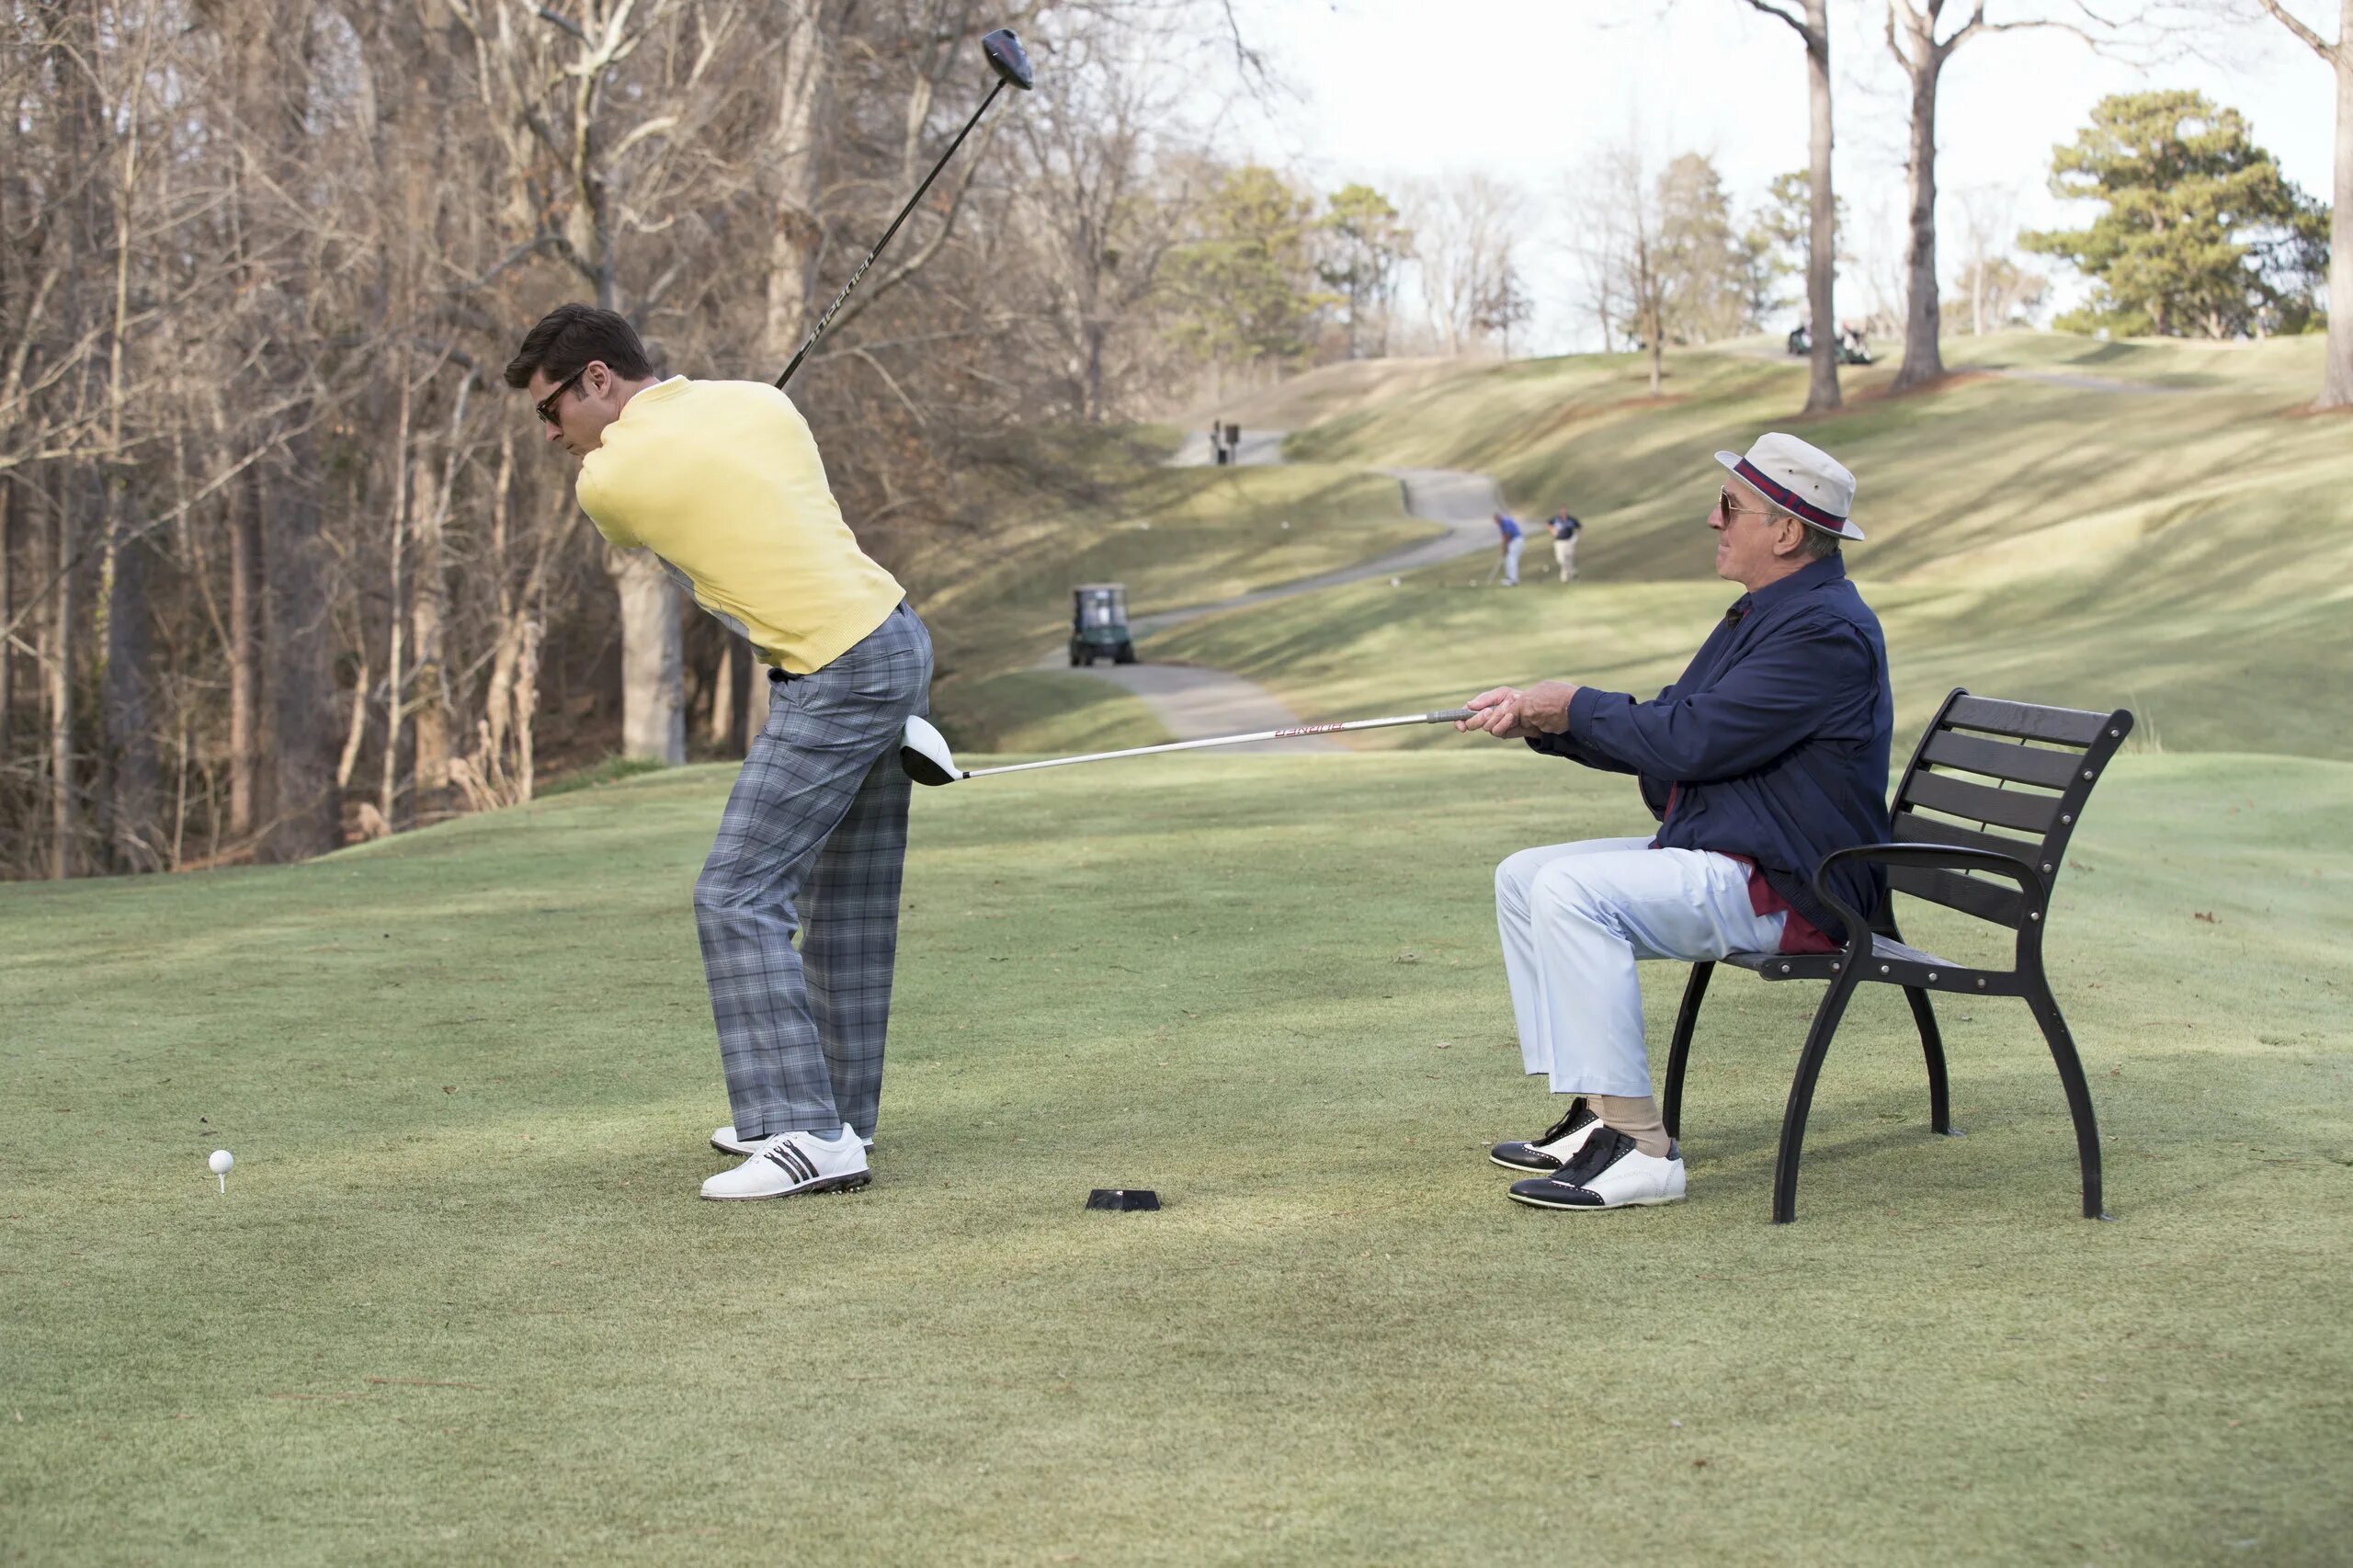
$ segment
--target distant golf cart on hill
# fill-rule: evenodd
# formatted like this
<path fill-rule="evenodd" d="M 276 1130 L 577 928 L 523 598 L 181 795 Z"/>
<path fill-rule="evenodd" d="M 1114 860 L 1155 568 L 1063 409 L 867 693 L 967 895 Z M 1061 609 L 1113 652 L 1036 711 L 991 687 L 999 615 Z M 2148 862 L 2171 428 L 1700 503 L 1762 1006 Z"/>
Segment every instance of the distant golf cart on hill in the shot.
<path fill-rule="evenodd" d="M 1129 629 L 1124 585 L 1114 583 L 1077 585 L 1073 589 L 1073 630 L 1069 645 L 1069 661 L 1072 667 L 1091 666 L 1100 655 L 1122 665 L 1138 662 Z"/>
<path fill-rule="evenodd" d="M 1849 326 L 1841 328 L 1837 341 L 1837 356 L 1841 365 L 1864 366 L 1874 362 L 1874 358 L 1868 350 L 1860 329 Z M 1803 357 L 1811 353 L 1811 339 L 1808 326 L 1801 324 L 1788 334 L 1787 351 L 1792 357 Z"/>

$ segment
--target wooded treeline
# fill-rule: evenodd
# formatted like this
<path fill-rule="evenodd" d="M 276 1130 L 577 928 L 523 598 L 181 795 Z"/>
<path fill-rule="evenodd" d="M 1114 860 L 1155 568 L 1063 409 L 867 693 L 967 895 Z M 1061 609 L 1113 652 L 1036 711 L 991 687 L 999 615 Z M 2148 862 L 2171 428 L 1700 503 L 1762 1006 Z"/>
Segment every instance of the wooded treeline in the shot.
<path fill-rule="evenodd" d="M 976 40 L 998 24 L 1022 29 L 1040 69 L 1037 93 L 1001 99 L 795 381 L 846 512 L 867 547 L 916 587 L 985 529 L 1012 427 L 1160 413 L 1216 372 L 1403 351 L 1504 349 L 1529 318 L 1534 221 L 1523 194 L 1483 174 L 1384 192 L 1358 182 L 1318 195 L 1279 171 L 1219 157 L 1218 104 L 1264 85 L 1226 0 L 0 0 L 0 878 L 58 877 L 300 857 L 445 814 L 528 799 L 547 772 L 606 756 L 739 756 L 767 696 L 745 648 L 689 608 L 648 556 L 608 551 L 574 506 L 571 472 L 498 374 L 526 326 L 556 302 L 585 298 L 630 315 L 667 372 L 769 379 L 988 85 Z M 2099 284 L 2078 325 L 2122 330 L 2287 331 L 2316 324 L 2319 269 L 2328 269 L 2328 403 L 2353 400 L 2352 50 L 2259 0 L 2336 71 L 2341 114 L 2335 210 L 2293 191 L 2229 112 L 2181 93 L 2111 99 L 2052 178 L 2108 211 L 2083 229 L 2032 237 Z M 1738 215 L 1708 160 L 1607 151 L 1577 170 L 1578 261 L 1604 337 L 1664 349 L 1757 327 L 1802 290 L 1811 319 L 1836 326 L 1844 215 L 1829 179 L 1828 0 L 1712 0 L 1784 23 L 1805 46 L 1811 163 Z M 2006 213 L 1970 211 L 1955 294 L 1939 296 L 1933 131 L 1938 71 L 1971 38 L 2020 27 L 2107 28 L 2072 0 L 1886 0 L 1886 47 L 1914 86 L 1904 386 L 1934 380 L 1946 321 L 1999 326 L 2041 283 L 2015 262 Z M 1836 405 L 1837 361 L 1817 330 L 1808 406 Z M 1408 274 L 1424 313 L 1396 319 Z"/>
<path fill-rule="evenodd" d="M 981 522 L 972 497 L 1011 419 L 1100 418 L 1185 370 L 1162 272 L 1203 244 L 1194 196 L 1221 177 L 1171 127 L 1165 84 L 1236 67 L 1237 40 L 1180 0 L 1106 8 L 908 0 L 6 0 L 0 15 L 0 877 L 60 877 L 302 856 L 451 812 L 528 798 L 549 764 L 604 755 L 738 755 L 767 699 L 746 650 L 688 608 L 642 552 L 610 552 L 575 511 L 571 472 L 499 374 L 529 323 L 567 298 L 629 313 L 666 372 L 770 379 L 988 84 L 976 40 L 990 26 L 1021 28 L 1040 67 L 1036 95 L 1006 95 L 872 273 L 792 388 L 820 433 L 834 485 L 869 549 L 902 568 Z"/>

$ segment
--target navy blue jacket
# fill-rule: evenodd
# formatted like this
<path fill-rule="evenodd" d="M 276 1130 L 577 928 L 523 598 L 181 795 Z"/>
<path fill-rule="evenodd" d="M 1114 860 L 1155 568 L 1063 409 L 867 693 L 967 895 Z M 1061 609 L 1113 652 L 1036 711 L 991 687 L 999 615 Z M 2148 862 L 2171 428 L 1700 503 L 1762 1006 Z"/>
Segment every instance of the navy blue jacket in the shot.
<path fill-rule="evenodd" d="M 1606 770 L 1636 773 L 1645 802 L 1662 818 L 1657 845 L 1746 856 L 1782 900 L 1827 936 L 1843 939 L 1843 926 L 1813 891 L 1812 877 L 1822 858 L 1836 848 L 1889 840 L 1891 826 L 1885 803 L 1893 726 L 1892 695 L 1881 626 L 1835 557 L 1815 562 L 1733 605 L 1678 680 L 1650 701 L 1584 686 L 1571 698 L 1567 733 L 1529 738 L 1531 748 Z M 1834 891 L 1867 915 L 1877 908 L 1886 890 L 1881 868 L 1849 865 L 1832 879 Z"/>

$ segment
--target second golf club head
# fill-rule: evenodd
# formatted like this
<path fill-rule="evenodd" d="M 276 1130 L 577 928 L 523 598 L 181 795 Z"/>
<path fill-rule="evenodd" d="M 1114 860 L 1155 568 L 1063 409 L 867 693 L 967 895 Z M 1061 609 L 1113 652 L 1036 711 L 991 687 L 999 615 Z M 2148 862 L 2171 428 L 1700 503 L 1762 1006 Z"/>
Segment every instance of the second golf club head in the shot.
<path fill-rule="evenodd" d="M 1034 77 L 1030 62 L 1017 35 L 1010 28 L 998 28 L 988 33 L 981 40 L 984 53 L 996 74 L 1003 80 L 1024 91 L 1032 90 Z"/>
<path fill-rule="evenodd" d="M 939 787 L 963 778 L 942 734 L 926 720 L 911 714 L 904 722 L 901 752 L 902 767 L 915 783 Z"/>

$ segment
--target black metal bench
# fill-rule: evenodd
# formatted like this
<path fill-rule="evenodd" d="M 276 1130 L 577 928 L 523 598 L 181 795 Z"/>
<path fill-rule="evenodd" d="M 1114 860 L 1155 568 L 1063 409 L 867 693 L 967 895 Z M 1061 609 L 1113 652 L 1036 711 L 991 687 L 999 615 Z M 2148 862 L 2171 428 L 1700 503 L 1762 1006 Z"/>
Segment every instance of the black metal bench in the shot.
<path fill-rule="evenodd" d="M 1927 1064 L 1932 1131 L 1951 1136 L 1946 1064 L 1929 992 L 2024 998 L 2049 1045 L 2065 1090 L 2077 1141 L 2086 1218 L 2102 1219 L 2100 1162 L 2095 1117 L 2083 1068 L 2045 976 L 2041 949 L 2052 890 L 2087 796 L 2133 724 L 2129 710 L 2102 713 L 1979 698 L 1957 687 L 1939 709 L 1897 786 L 1891 843 L 1848 847 L 1827 856 L 1814 875 L 1815 891 L 1838 913 L 1850 937 L 1840 952 L 1816 955 L 1732 953 L 1724 960 L 1772 981 L 1829 981 L 1804 1041 L 1787 1104 L 1776 1166 L 1773 1220 L 1792 1221 L 1801 1151 L 1813 1093 L 1832 1037 L 1857 986 L 1869 982 L 1902 985 L 1917 1028 Z M 2017 931 L 2014 966 L 2006 971 L 1966 967 L 1904 944 L 1891 907 L 1897 891 Z M 1715 964 L 1699 961 L 1692 969 L 1675 1024 L 1663 1117 L 1669 1133 L 1678 1136 L 1682 1087 L 1694 1027 Z M 1892 895 L 1869 923 L 1828 890 L 1824 872 L 1856 858 L 1885 864 Z"/>

